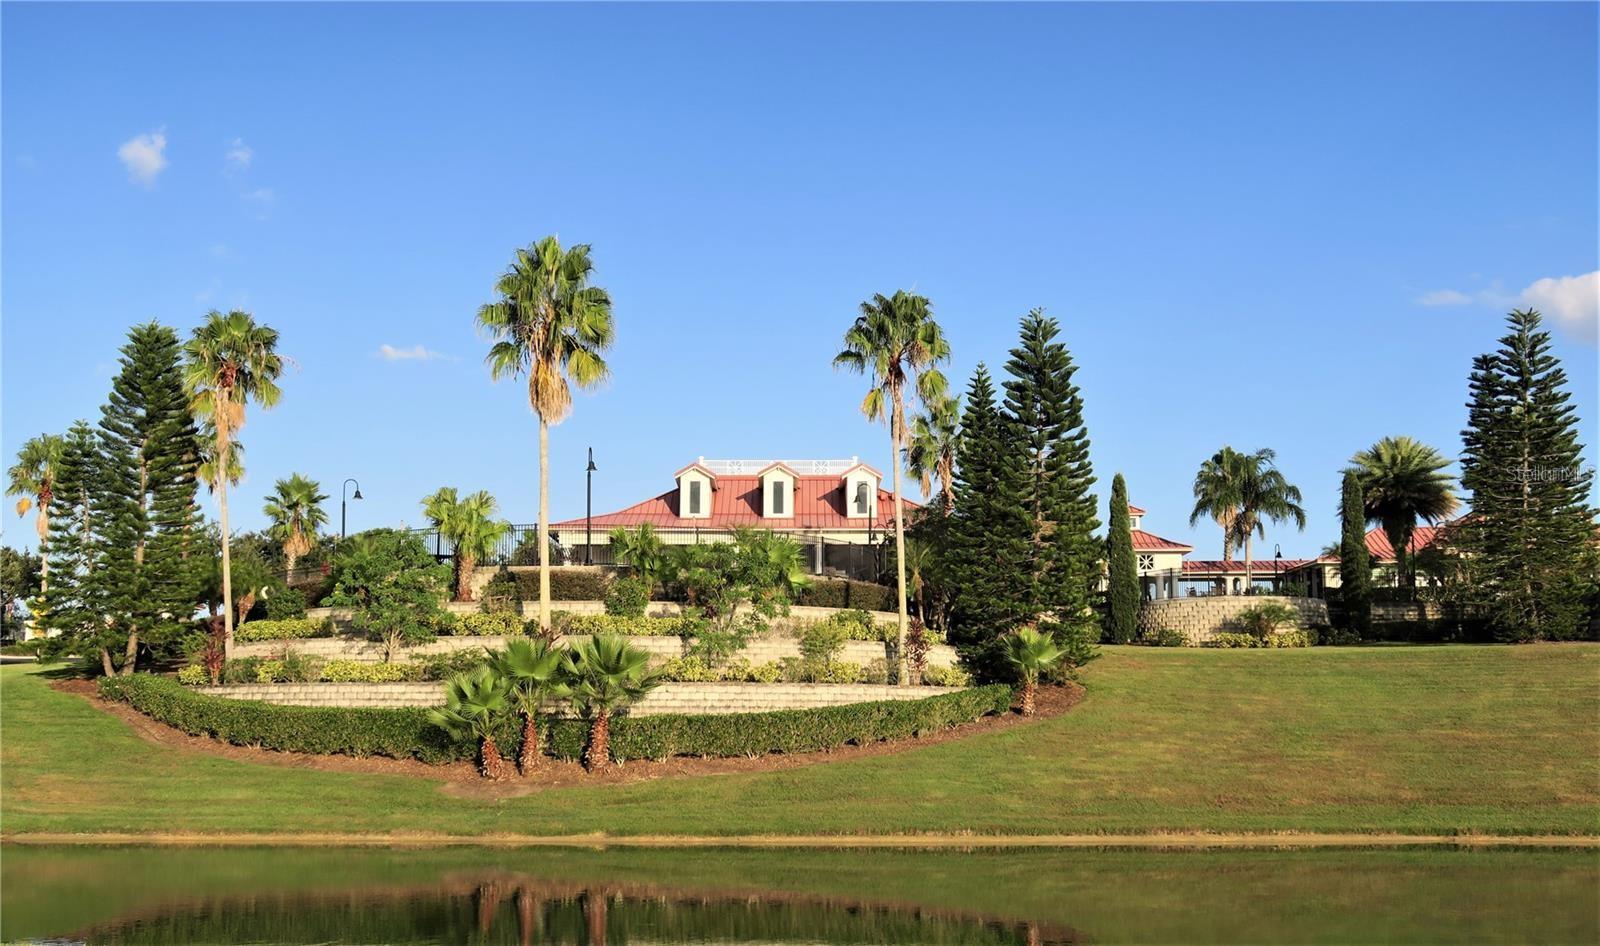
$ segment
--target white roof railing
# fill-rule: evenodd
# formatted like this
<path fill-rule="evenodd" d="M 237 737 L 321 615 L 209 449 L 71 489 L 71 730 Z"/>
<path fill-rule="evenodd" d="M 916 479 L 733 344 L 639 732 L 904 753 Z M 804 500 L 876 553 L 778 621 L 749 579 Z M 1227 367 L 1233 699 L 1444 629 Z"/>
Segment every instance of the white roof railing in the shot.
<path fill-rule="evenodd" d="M 802 475 L 840 475 L 858 463 L 859 459 L 855 457 L 839 459 L 709 459 L 702 457 L 696 461 L 715 475 L 754 475 L 775 463 L 782 463 Z"/>

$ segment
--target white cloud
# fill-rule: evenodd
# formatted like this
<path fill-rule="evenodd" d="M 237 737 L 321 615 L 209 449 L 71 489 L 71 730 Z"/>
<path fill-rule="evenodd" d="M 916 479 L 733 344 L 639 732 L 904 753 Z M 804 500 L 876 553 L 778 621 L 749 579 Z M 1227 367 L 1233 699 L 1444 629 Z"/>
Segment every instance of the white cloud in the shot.
<path fill-rule="evenodd" d="M 275 192 L 271 188 L 261 187 L 242 193 L 241 198 L 246 206 L 257 219 L 266 219 L 276 200 Z"/>
<path fill-rule="evenodd" d="M 407 348 L 397 348 L 388 344 L 380 344 L 377 356 L 387 361 L 422 361 L 439 359 L 445 357 L 442 353 L 427 348 L 420 344 Z"/>
<path fill-rule="evenodd" d="M 168 164 L 163 152 L 167 143 L 164 129 L 136 136 L 121 145 L 116 153 L 127 168 L 130 180 L 148 187 L 153 186 L 156 178 Z"/>
<path fill-rule="evenodd" d="M 233 138 L 225 154 L 225 159 L 228 169 L 242 171 L 248 169 L 253 157 L 253 149 L 246 145 L 241 138 Z"/>
<path fill-rule="evenodd" d="M 1418 304 L 1425 306 L 1450 306 L 1470 304 L 1473 300 L 1471 296 L 1459 291 L 1451 289 L 1442 289 L 1429 292 L 1421 296 L 1416 300 Z"/>
<path fill-rule="evenodd" d="M 1554 318 L 1557 323 L 1580 339 L 1593 342 L 1600 336 L 1600 270 L 1582 275 L 1540 279 L 1525 288 L 1519 297 L 1523 304 Z"/>

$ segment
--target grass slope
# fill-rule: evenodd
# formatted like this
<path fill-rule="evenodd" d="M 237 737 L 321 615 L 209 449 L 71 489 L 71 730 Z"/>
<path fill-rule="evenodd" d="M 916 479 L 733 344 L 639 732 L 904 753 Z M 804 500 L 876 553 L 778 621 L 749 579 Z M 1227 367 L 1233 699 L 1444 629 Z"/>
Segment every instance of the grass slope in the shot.
<path fill-rule="evenodd" d="M 1463 646 L 1240 651 L 1112 648 L 1084 674 L 1089 697 L 1069 715 L 1031 725 L 895 754 L 775 772 L 553 790 L 519 798 L 482 802 L 446 797 L 427 779 L 323 772 L 238 762 L 146 744 L 120 722 L 77 698 L 52 691 L 34 669 L 0 668 L 0 722 L 4 723 L 2 820 L 5 832 L 230 831 L 681 834 L 974 832 L 1027 833 L 1178 830 L 1595 833 L 1600 827 L 1600 645 L 1510 647 Z"/>

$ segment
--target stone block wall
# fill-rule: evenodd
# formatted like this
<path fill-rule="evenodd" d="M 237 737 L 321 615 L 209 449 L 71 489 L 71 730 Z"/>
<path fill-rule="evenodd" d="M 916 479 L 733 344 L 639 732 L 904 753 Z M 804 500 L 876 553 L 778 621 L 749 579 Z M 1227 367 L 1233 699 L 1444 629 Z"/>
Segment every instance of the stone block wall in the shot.
<path fill-rule="evenodd" d="M 823 707 L 884 700 L 914 700 L 956 691 L 949 687 L 900 687 L 868 684 L 835 685 L 823 684 L 679 683 L 663 684 L 629 709 L 627 715 L 642 717 L 663 714 L 707 715 Z M 443 704 L 443 684 L 431 683 L 382 683 L 240 684 L 198 688 L 201 693 L 234 699 L 258 700 L 281 705 L 364 707 L 425 707 Z M 570 708 L 563 704 L 551 704 L 551 712 L 570 713 Z"/>
<path fill-rule="evenodd" d="M 1171 629 L 1182 633 L 1192 646 L 1210 640 L 1217 632 L 1237 630 L 1237 616 L 1245 610 L 1266 603 L 1278 603 L 1290 606 L 1298 612 L 1300 627 L 1330 624 L 1326 603 L 1320 599 L 1262 595 L 1258 596 L 1223 596 L 1162 599 L 1142 602 L 1138 618 L 1138 627 L 1141 635 Z"/>

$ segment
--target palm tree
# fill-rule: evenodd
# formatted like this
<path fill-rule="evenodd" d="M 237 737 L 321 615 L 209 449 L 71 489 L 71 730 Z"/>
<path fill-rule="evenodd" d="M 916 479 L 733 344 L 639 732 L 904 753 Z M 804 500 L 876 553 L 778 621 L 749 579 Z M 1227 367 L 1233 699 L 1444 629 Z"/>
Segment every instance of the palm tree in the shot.
<path fill-rule="evenodd" d="M 269 327 L 257 324 L 250 314 L 235 309 L 225 315 L 213 309 L 185 346 L 186 366 L 184 379 L 195 415 L 210 424 L 215 433 L 210 469 L 212 489 L 218 497 L 220 528 L 225 629 L 225 656 L 232 658 L 233 630 L 229 513 L 226 489 L 234 470 L 233 439 L 245 421 L 245 408 L 251 400 L 270 410 L 281 395 L 276 383 L 283 370 L 283 358 L 277 353 L 278 333 Z"/>
<path fill-rule="evenodd" d="M 444 708 L 428 710 L 428 719 L 457 739 L 473 739 L 478 747 L 479 772 L 483 777 L 498 780 L 504 777 L 504 762 L 494 738 L 495 730 L 507 710 L 510 683 L 489 664 L 484 664 L 473 671 L 456 675 L 446 683 Z"/>
<path fill-rule="evenodd" d="M 496 500 L 487 491 L 478 491 L 458 500 L 455 488 L 443 487 L 423 500 L 424 513 L 445 538 L 452 543 L 456 582 L 455 601 L 471 601 L 473 597 L 472 580 L 477 563 L 491 557 L 511 527 L 507 521 L 494 519 L 497 508 Z"/>
<path fill-rule="evenodd" d="M 314 548 L 318 528 L 327 523 L 327 515 L 320 505 L 329 497 L 321 492 L 318 482 L 298 474 L 293 474 L 287 479 L 278 479 L 275 484 L 275 491 L 265 502 L 263 512 L 271 521 L 268 531 L 268 536 L 280 543 L 285 555 L 287 573 L 293 573 L 298 558 Z"/>
<path fill-rule="evenodd" d="M 652 586 L 662 577 L 668 566 L 666 550 L 659 536 L 650 523 L 644 523 L 634 530 L 617 527 L 610 534 L 610 541 L 617 559 L 632 568 L 634 574 Z"/>
<path fill-rule="evenodd" d="M 563 663 L 563 672 L 573 700 L 591 721 L 588 745 L 585 751 L 584 764 L 590 770 L 610 765 L 610 718 L 614 711 L 640 699 L 657 686 L 659 680 L 648 668 L 650 653 L 632 646 L 624 636 L 610 634 L 599 634 L 580 642 L 566 653 Z"/>
<path fill-rule="evenodd" d="M 886 419 L 890 430 L 894 497 L 898 611 L 897 647 L 900 685 L 909 685 L 905 645 L 908 621 L 904 536 L 904 518 L 900 459 L 906 443 L 905 391 L 908 385 L 925 405 L 937 404 L 946 394 L 946 379 L 934 365 L 949 358 L 949 346 L 931 312 L 929 299 L 899 290 L 891 298 L 878 294 L 861 304 L 859 317 L 845 334 L 842 351 L 833 359 L 833 364 L 867 376 L 872 386 L 861 404 L 862 413 L 871 421 Z"/>
<path fill-rule="evenodd" d="M 53 495 L 53 486 L 65 445 L 64 438 L 58 435 L 42 434 L 26 441 L 19 450 L 16 463 L 8 470 L 7 494 L 21 496 L 15 507 L 19 517 L 26 515 L 30 508 L 36 509 L 36 528 L 41 562 L 40 571 L 40 594 L 48 589 L 48 556 L 44 553 L 49 529 L 49 508 Z"/>
<path fill-rule="evenodd" d="M 907 470 L 918 482 L 923 495 L 930 498 L 933 480 L 938 479 L 939 493 L 946 514 L 950 513 L 954 507 L 953 476 L 956 453 L 959 441 L 959 398 L 945 396 L 926 405 L 924 411 L 912 420 L 906 456 Z"/>
<path fill-rule="evenodd" d="M 1430 446 L 1406 436 L 1386 437 L 1352 457 L 1352 467 L 1362 488 L 1367 521 L 1381 526 L 1395 552 L 1397 577 L 1401 584 L 1415 587 L 1414 557 L 1409 547 L 1419 518 L 1433 524 L 1451 516 L 1459 505 L 1452 488 L 1453 477 L 1443 471 L 1450 462 Z"/>
<path fill-rule="evenodd" d="M 208 493 L 215 494 L 218 486 L 216 446 L 216 426 L 208 420 L 203 426 L 198 439 L 197 478 L 206 485 Z M 231 442 L 228 449 L 227 468 L 227 486 L 235 486 L 240 482 L 245 472 L 244 463 L 245 446 L 241 443 Z"/>
<path fill-rule="evenodd" d="M 568 696 L 568 690 L 561 676 L 564 651 L 541 638 L 529 639 L 519 638 L 508 641 L 506 649 L 495 658 L 495 666 L 498 673 L 509 682 L 511 697 L 523 717 L 522 739 L 517 763 L 519 771 L 526 776 L 534 767 L 540 756 L 540 742 L 538 726 L 538 713 L 544 700 Z"/>
<path fill-rule="evenodd" d="M 1264 519 L 1276 522 L 1292 520 L 1302 532 L 1307 519 L 1300 503 L 1302 498 L 1300 490 L 1291 484 L 1275 466 L 1275 451 L 1263 449 L 1251 454 L 1240 455 L 1236 468 L 1238 509 L 1233 521 L 1232 543 L 1244 549 L 1245 589 L 1248 594 L 1252 586 L 1252 540 L 1255 535 L 1265 536 Z"/>
<path fill-rule="evenodd" d="M 1238 485 L 1241 465 L 1246 458 L 1229 446 L 1224 446 L 1211 457 L 1202 463 L 1193 483 L 1194 507 L 1189 518 L 1190 527 L 1195 526 L 1202 517 L 1209 517 L 1221 527 L 1224 534 L 1223 561 L 1231 563 L 1236 544 L 1233 533 L 1233 524 L 1239 509 Z"/>
<path fill-rule="evenodd" d="M 486 359 L 492 379 L 527 376 L 529 403 L 539 422 L 539 536 L 549 535 L 549 462 L 548 427 L 566 418 L 572 403 L 571 384 L 587 389 L 601 384 L 610 372 L 601 354 L 613 342 L 614 330 L 610 295 L 601 287 L 589 285 L 593 270 L 589 244 L 578 244 L 565 251 L 553 235 L 518 253 L 495 287 L 499 300 L 481 306 L 476 321 L 495 341 Z M 539 551 L 540 579 L 539 623 L 545 633 L 550 626 L 549 542 L 541 542 Z"/>
<path fill-rule="evenodd" d="M 1055 643 L 1052 636 L 1041 632 L 1034 627 L 1022 627 L 1006 639 L 1006 653 L 1009 660 L 1018 671 L 1022 679 L 1022 687 L 1020 708 L 1023 716 L 1035 715 L 1035 700 L 1038 681 L 1041 675 L 1059 664 L 1066 656 L 1066 651 Z"/>

